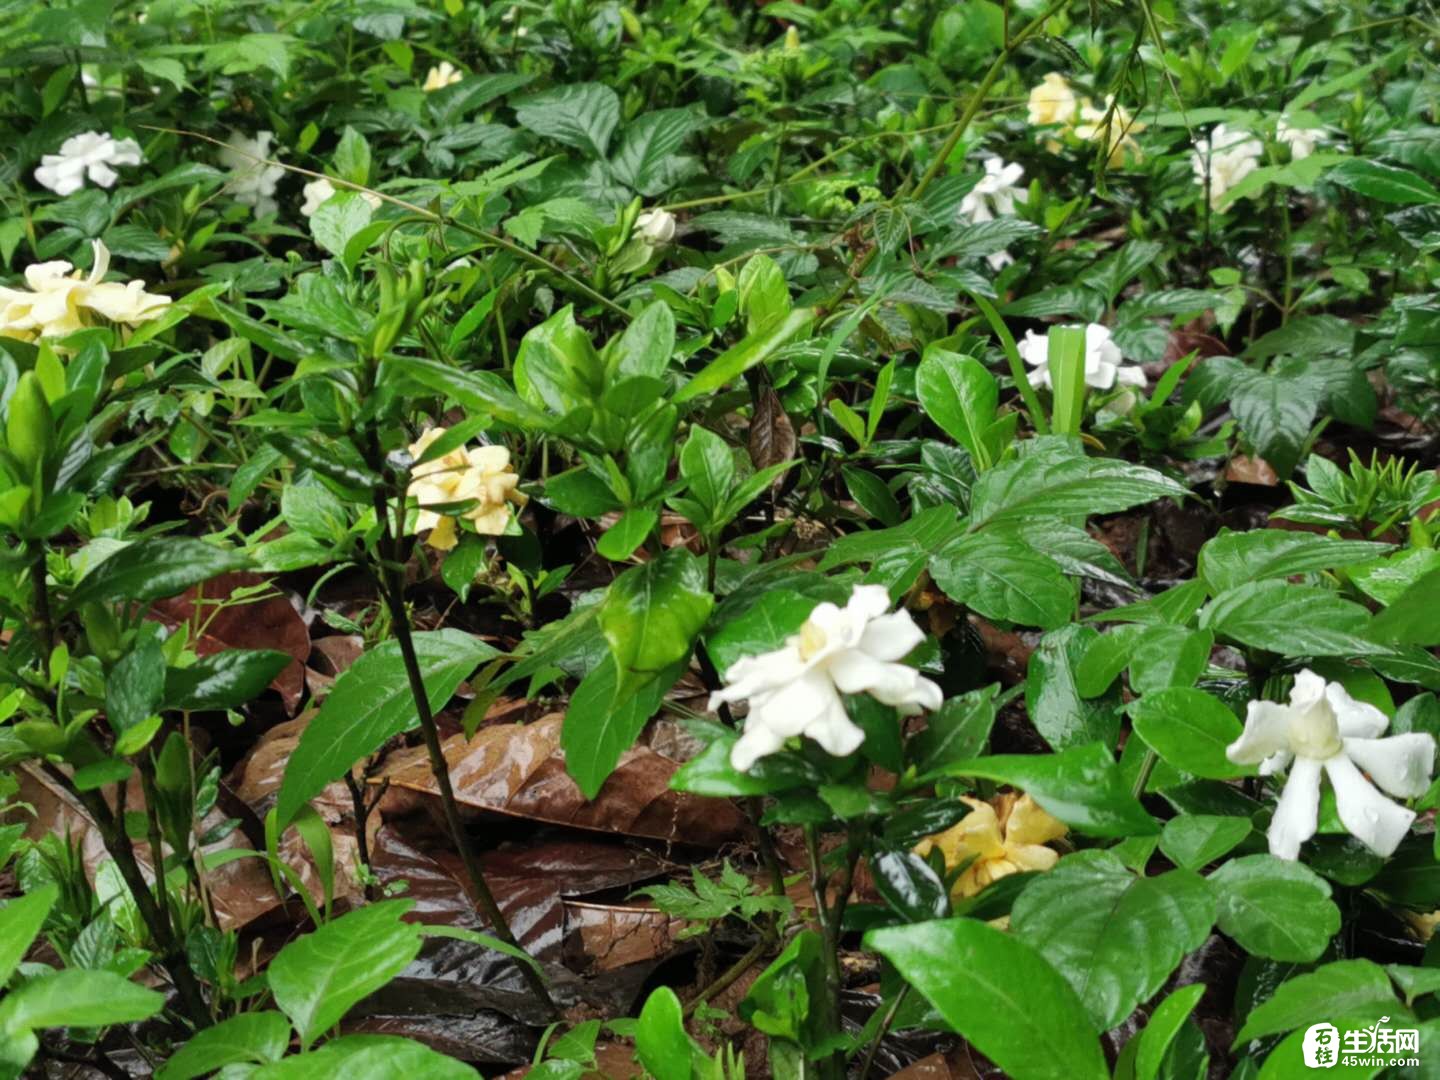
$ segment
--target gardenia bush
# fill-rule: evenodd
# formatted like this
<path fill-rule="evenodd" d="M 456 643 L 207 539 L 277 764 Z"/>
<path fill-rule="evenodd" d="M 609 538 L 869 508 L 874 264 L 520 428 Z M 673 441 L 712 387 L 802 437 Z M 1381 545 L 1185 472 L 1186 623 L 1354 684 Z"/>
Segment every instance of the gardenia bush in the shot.
<path fill-rule="evenodd" d="M 1195 1080 L 1346 1076 L 1412 1080 L 1440 1072 L 1436 739 L 1440 736 L 1440 137 L 1434 10 L 1396 2 L 1198 3 L 708 4 L 55 0 L 5 9 L 0 176 L 0 1078 L 474 1078 Z"/>

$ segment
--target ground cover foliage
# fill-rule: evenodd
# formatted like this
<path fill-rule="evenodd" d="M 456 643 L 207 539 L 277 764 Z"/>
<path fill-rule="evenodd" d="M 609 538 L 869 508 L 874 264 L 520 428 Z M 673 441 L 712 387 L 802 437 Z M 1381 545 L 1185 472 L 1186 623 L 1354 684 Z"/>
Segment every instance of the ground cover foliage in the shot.
<path fill-rule="evenodd" d="M 0 2 L 0 1075 L 66 1077 L 797 1077 L 1155 1078 L 1440 1075 L 1440 858 L 1433 763 L 1440 730 L 1440 291 L 1440 12 L 1416 3 L 969 0 L 948 4 L 398 0 Z"/>

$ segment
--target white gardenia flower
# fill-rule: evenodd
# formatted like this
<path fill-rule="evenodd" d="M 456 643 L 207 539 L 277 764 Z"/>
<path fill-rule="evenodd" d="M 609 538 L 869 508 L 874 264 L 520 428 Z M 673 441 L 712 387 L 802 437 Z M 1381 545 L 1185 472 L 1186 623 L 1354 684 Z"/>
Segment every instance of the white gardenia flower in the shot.
<path fill-rule="evenodd" d="M 1110 328 L 1092 322 L 1085 327 L 1085 383 L 1094 389 L 1109 390 L 1118 384 L 1142 387 L 1146 385 L 1145 373 L 1137 366 L 1125 366 L 1120 348 L 1112 341 Z M 1030 329 L 1016 347 L 1020 355 L 1032 369 L 1029 373 L 1029 381 L 1033 387 L 1050 387 L 1050 374 L 1048 366 L 1048 334 L 1041 336 Z"/>
<path fill-rule="evenodd" d="M 302 191 L 304 200 L 301 209 L 301 214 L 307 218 L 311 216 L 336 193 L 337 189 L 328 178 L 319 178 L 304 185 Z M 358 193 L 372 208 L 377 209 L 381 206 L 382 200 L 372 192 L 364 191 Z"/>
<path fill-rule="evenodd" d="M 633 232 L 645 242 L 652 247 L 658 247 L 670 243 L 676 232 L 676 220 L 673 214 L 663 209 L 656 209 L 643 212 L 636 218 Z"/>
<path fill-rule="evenodd" d="M 1330 779 L 1341 824 L 1378 855 L 1390 856 L 1408 832 L 1416 814 L 1384 797 L 1379 789 L 1400 798 L 1418 797 L 1430 787 L 1436 744 L 1429 733 L 1410 732 L 1379 739 L 1390 722 L 1376 707 L 1354 700 L 1340 683 L 1329 683 L 1308 668 L 1297 674 L 1288 705 L 1265 701 L 1250 702 L 1243 734 L 1226 749 L 1228 759 L 1238 764 L 1259 764 L 1261 776 L 1290 771 L 1268 832 L 1270 854 L 1283 859 L 1296 860 L 1301 845 L 1317 832 L 1322 771 Z"/>
<path fill-rule="evenodd" d="M 267 163 L 275 136 L 273 132 L 261 131 L 252 139 L 234 131 L 218 154 L 220 162 L 232 172 L 226 188 L 236 200 L 253 208 L 258 218 L 273 214 L 278 210 L 278 203 L 274 197 L 277 184 L 286 172 L 282 166 Z"/>
<path fill-rule="evenodd" d="M 81 189 L 87 179 L 103 188 L 112 188 L 118 179 L 114 166 L 141 164 L 143 160 L 139 144 L 133 139 L 116 139 L 108 133 L 89 131 L 71 137 L 63 142 L 58 153 L 44 155 L 34 174 L 37 182 L 59 195 L 66 196 Z"/>
<path fill-rule="evenodd" d="M 879 585 L 858 585 L 844 609 L 828 602 L 817 605 L 801 628 L 781 649 L 735 661 L 724 675 L 728 686 L 710 695 L 710 709 L 748 699 L 749 709 L 742 735 L 731 750 L 731 765 L 742 773 L 760 758 L 778 751 L 789 737 L 806 735 L 835 757 L 853 753 L 864 740 L 864 732 L 848 717 L 841 694 L 866 693 L 908 715 L 939 708 L 943 699 L 939 686 L 899 661 L 923 641 L 924 635 L 905 609 L 887 614 L 890 604 L 888 591 Z"/>
<path fill-rule="evenodd" d="M 1276 139 L 1289 147 L 1292 161 L 1297 161 L 1309 156 L 1317 149 L 1322 130 L 1315 128 L 1299 128 L 1293 126 L 1283 117 L 1277 122 Z"/>
<path fill-rule="evenodd" d="M 433 92 L 463 81 L 464 74 L 448 61 L 442 61 L 439 65 L 430 68 L 422 87 L 425 92 Z"/>
<path fill-rule="evenodd" d="M 1203 187 L 1209 177 L 1209 197 L 1212 208 L 1218 208 L 1223 196 L 1258 167 L 1264 150 L 1260 141 L 1248 132 L 1229 129 L 1224 123 L 1215 125 L 1208 138 L 1197 140 L 1192 157 L 1192 170 L 1197 183 Z"/>
<path fill-rule="evenodd" d="M 1028 201 L 1028 191 L 1017 183 L 1025 172 L 1019 164 L 1005 162 L 997 155 L 988 155 L 984 161 L 985 174 L 962 200 L 958 209 L 959 219 L 974 224 L 990 221 L 999 216 L 1014 215 L 1016 204 Z M 988 255 L 987 260 L 992 269 L 997 271 L 1014 261 L 1007 251 L 999 251 Z"/>

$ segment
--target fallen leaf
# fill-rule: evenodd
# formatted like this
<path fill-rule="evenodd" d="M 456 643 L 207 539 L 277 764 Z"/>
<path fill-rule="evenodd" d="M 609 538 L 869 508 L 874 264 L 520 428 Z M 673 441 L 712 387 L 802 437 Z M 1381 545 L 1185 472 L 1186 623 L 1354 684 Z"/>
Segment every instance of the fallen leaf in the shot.
<path fill-rule="evenodd" d="M 587 801 L 566 772 L 560 742 L 562 714 L 554 713 L 531 724 L 498 724 L 482 729 L 469 743 L 460 735 L 449 737 L 443 746 L 457 800 L 463 806 L 577 828 L 716 847 L 739 838 L 746 830 L 746 820 L 737 807 L 728 800 L 700 797 L 671 791 L 668 784 L 680 763 L 639 744 L 626 751 L 594 801 Z M 424 748 L 393 753 L 372 783 L 383 777 L 396 787 L 439 795 Z"/>
<path fill-rule="evenodd" d="M 310 654 L 311 645 L 308 627 L 287 596 L 277 592 L 240 600 L 233 605 L 217 608 L 217 602 L 229 598 L 236 590 L 266 583 L 264 576 L 246 572 L 235 572 L 218 576 L 176 597 L 158 601 L 151 608 L 152 616 L 173 627 L 192 623 L 196 616 L 196 598 L 202 597 L 200 634 L 192 643 L 197 655 L 206 656 L 233 648 L 279 650 L 287 653 L 293 658 L 270 685 L 280 693 L 287 712 L 293 715 L 299 704 L 305 685 L 305 663 Z"/>

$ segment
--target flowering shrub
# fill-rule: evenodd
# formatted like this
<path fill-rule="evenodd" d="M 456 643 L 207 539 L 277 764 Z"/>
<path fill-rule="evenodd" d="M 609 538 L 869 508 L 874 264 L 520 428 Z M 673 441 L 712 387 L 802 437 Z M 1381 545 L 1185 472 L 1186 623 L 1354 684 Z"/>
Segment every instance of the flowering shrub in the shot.
<path fill-rule="evenodd" d="M 439 1077 L 866 1080 L 937 1075 L 1092 1080 L 1430 1075 L 1440 1060 L 1436 742 L 1440 735 L 1440 310 L 1435 18 L 1426 5 L 1193 3 L 713 4 L 57 1 L 6 8 L 0 181 L 0 1076 Z"/>

